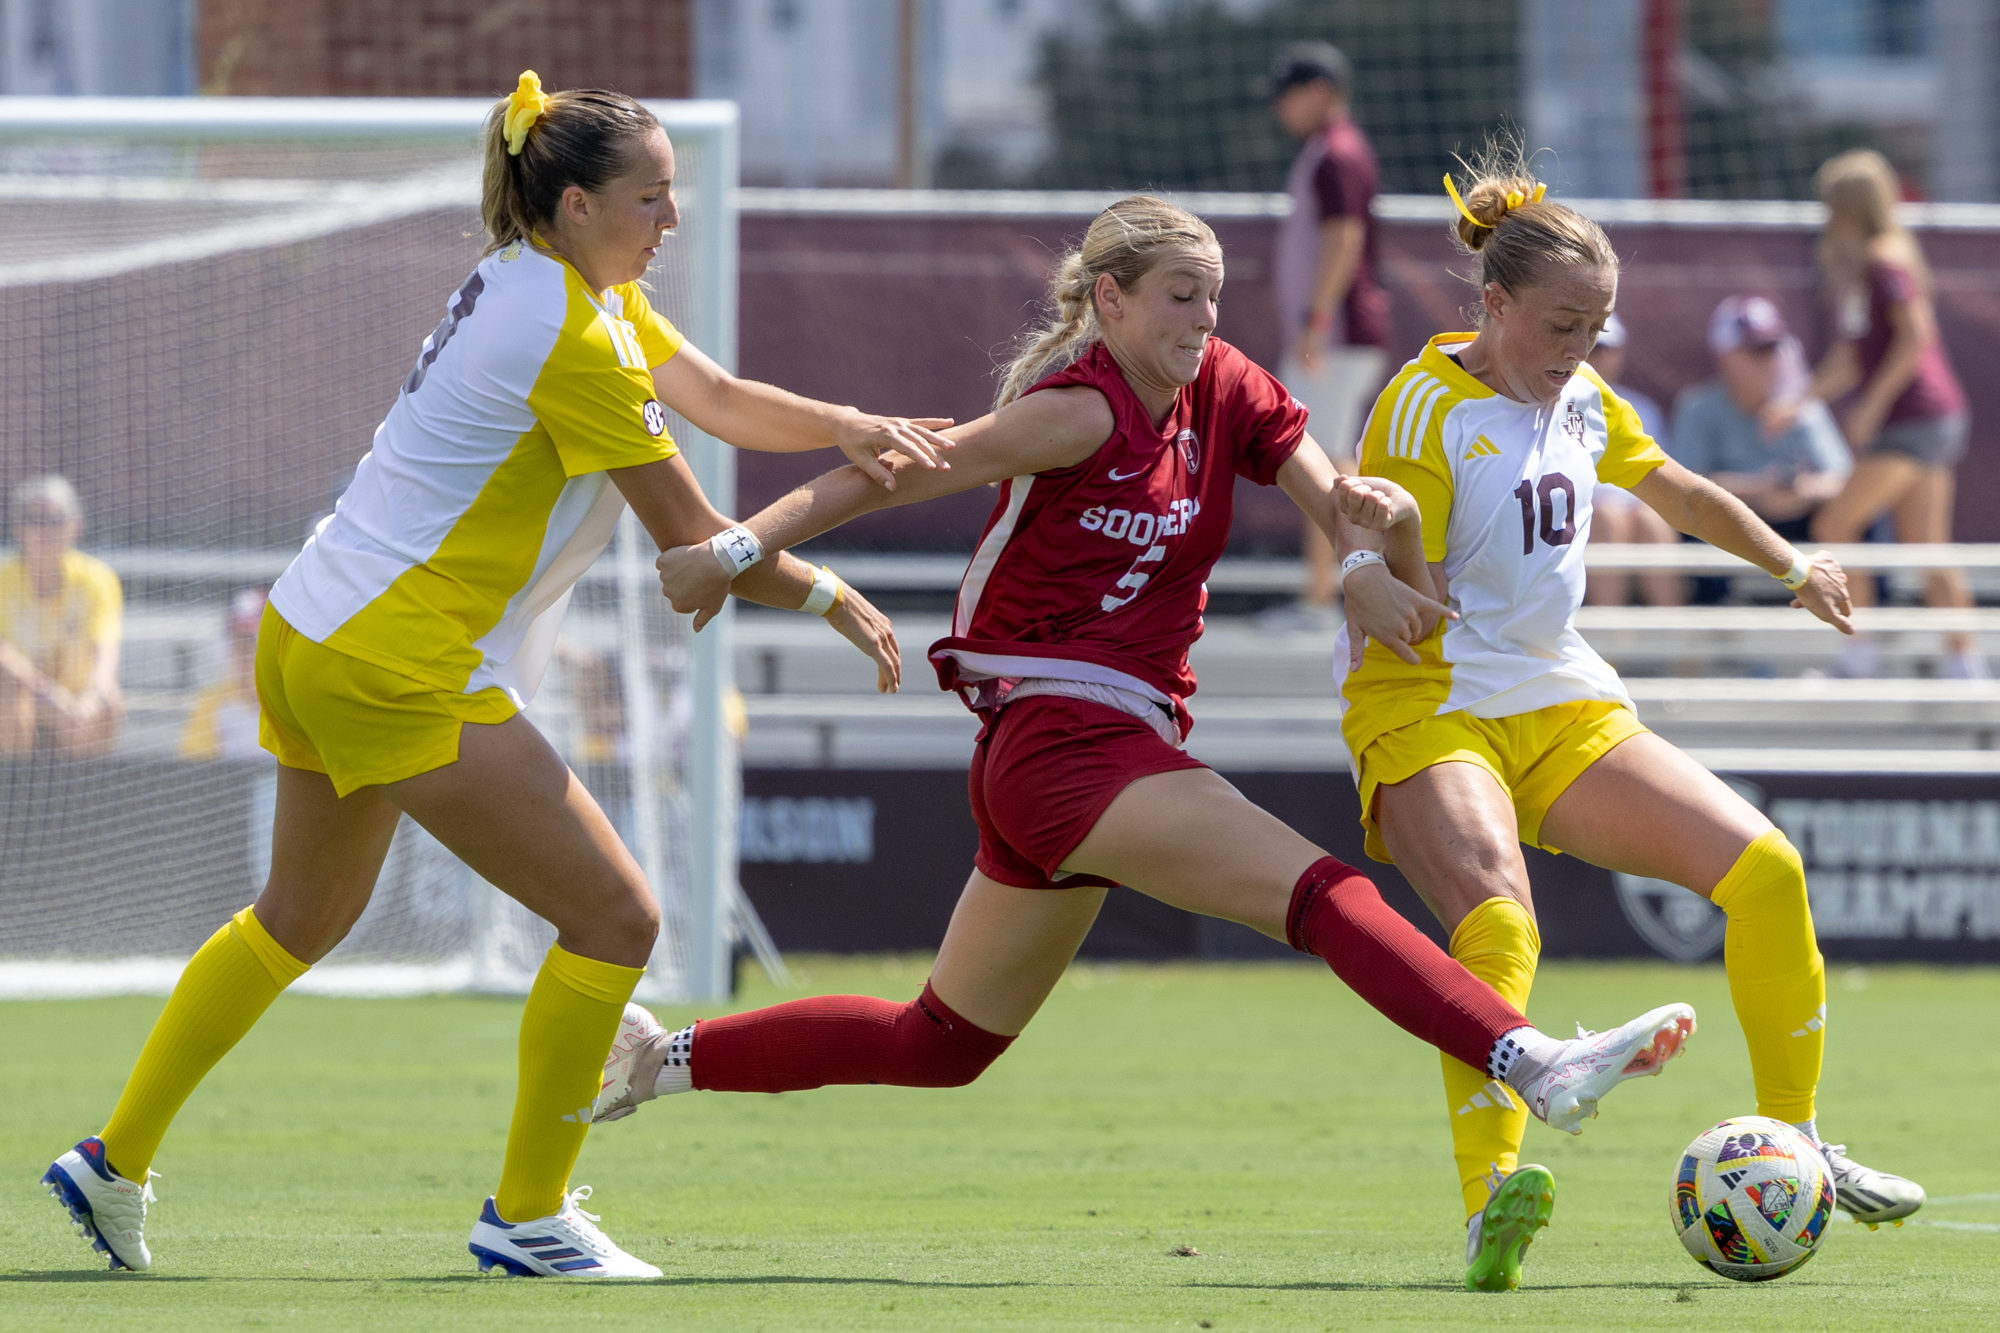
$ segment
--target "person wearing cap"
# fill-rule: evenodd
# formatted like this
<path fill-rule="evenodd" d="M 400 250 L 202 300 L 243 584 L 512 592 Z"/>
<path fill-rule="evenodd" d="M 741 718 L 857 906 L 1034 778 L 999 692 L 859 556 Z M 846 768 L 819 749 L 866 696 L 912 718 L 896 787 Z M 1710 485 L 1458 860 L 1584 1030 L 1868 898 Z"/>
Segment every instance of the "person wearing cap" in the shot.
<path fill-rule="evenodd" d="M 257 637 L 268 595 L 264 587 L 242 588 L 232 596 L 227 615 L 226 672 L 201 692 L 181 736 L 181 757 L 192 760 L 243 759 L 265 762 L 271 758 L 259 743 L 259 705 L 256 692 L 255 667 Z"/>
<path fill-rule="evenodd" d="M 1678 544 L 1682 538 L 1663 518 L 1622 487 L 1600 481 L 1594 491 L 1592 537 L 1595 542 L 1634 544 Z M 1589 358 L 1590 365 L 1637 414 L 1646 433 L 1671 453 L 1666 415 L 1655 399 L 1623 382 L 1628 335 L 1623 321 L 1615 312 L 1609 315 Z M 1587 574 L 1586 604 L 1620 606 L 1630 603 L 1633 575 L 1625 570 L 1603 569 Z M 1636 575 L 1643 602 L 1653 606 L 1678 606 L 1687 600 L 1683 576 L 1670 570 L 1647 570 Z"/>
<path fill-rule="evenodd" d="M 0 561 L 0 753 L 45 747 L 72 755 L 100 754 L 110 749 L 124 712 L 118 674 L 123 593 L 117 576 L 106 563 L 73 549 L 82 525 L 82 506 L 73 485 L 60 476 L 46 476 L 23 483 L 13 494 L 17 554 Z"/>
<path fill-rule="evenodd" d="M 1840 491 L 1853 467 L 1852 459 L 1825 404 L 1809 399 L 1787 418 L 1772 415 L 1769 408 L 1796 396 L 1807 377 L 1802 349 L 1775 305 L 1766 298 L 1734 296 L 1721 301 L 1710 318 L 1707 340 L 1717 366 L 1717 376 L 1684 390 L 1676 404 L 1670 454 L 1686 467 L 1705 476 L 1743 500 L 1779 534 L 1794 542 L 1808 539 L 1814 512 Z"/>
<path fill-rule="evenodd" d="M 1361 415 L 1383 379 L 1389 335 L 1389 301 L 1376 275 L 1376 228 L 1371 207 L 1379 186 L 1379 168 L 1371 146 L 1348 112 L 1352 73 L 1345 55 L 1324 41 L 1287 46 L 1274 63 L 1270 84 L 1272 113 L 1287 132 L 1302 141 L 1286 181 L 1292 207 L 1280 226 L 1274 270 L 1275 296 L 1281 323 L 1280 381 L 1310 412 L 1313 436 L 1342 471 L 1352 472 Z M 1332 546 L 1309 520 L 1302 540 L 1307 575 L 1298 605 L 1284 609 L 1270 623 L 1331 627 L 1336 590 Z"/>

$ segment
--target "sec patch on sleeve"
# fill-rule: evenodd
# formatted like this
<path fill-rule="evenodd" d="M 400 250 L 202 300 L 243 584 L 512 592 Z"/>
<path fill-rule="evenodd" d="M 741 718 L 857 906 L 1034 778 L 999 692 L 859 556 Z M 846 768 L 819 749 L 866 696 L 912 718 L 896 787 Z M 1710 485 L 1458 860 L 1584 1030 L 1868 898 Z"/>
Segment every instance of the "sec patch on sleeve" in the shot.
<path fill-rule="evenodd" d="M 642 417 L 644 425 L 650 436 L 659 437 L 665 433 L 666 426 L 665 413 L 662 406 L 657 400 L 649 399 L 642 406 Z"/>

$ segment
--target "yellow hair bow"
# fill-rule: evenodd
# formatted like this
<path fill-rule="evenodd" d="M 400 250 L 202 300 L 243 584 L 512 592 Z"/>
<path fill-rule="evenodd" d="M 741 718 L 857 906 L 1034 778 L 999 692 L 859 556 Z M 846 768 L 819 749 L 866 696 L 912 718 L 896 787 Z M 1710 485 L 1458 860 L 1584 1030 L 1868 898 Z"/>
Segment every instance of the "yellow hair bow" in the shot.
<path fill-rule="evenodd" d="M 1490 229 L 1494 224 L 1484 222 L 1473 215 L 1462 200 L 1450 175 L 1445 174 L 1443 181 L 1447 193 L 1463 217 L 1474 225 Z M 1545 196 L 1546 184 L 1537 184 L 1531 195 L 1524 196 L 1521 191 L 1510 191 L 1504 199 L 1508 210 L 1517 209 L 1527 202 L 1538 202 Z"/>
<path fill-rule="evenodd" d="M 550 99 L 542 90 L 538 75 L 532 69 L 521 73 L 517 87 L 509 96 L 503 127 L 510 155 L 519 155 L 523 150 L 529 130 L 548 110 Z"/>

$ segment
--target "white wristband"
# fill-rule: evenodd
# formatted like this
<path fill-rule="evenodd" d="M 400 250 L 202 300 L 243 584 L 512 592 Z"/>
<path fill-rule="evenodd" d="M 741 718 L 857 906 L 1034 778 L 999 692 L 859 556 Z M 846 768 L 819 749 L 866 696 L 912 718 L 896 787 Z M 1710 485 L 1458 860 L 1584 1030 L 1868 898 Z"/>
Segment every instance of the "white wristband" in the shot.
<path fill-rule="evenodd" d="M 1370 550 L 1358 550 L 1351 553 L 1341 562 L 1340 580 L 1343 586 L 1348 576 L 1356 570 L 1373 565 L 1387 566 L 1387 562 L 1383 554 Z"/>
<path fill-rule="evenodd" d="M 745 526 L 737 525 L 717 534 L 709 540 L 709 548 L 720 564 L 734 576 L 741 573 L 760 561 L 764 555 L 761 543 Z"/>
<path fill-rule="evenodd" d="M 1812 568 L 1812 559 L 1793 547 L 1793 558 L 1791 568 L 1784 574 L 1775 577 L 1789 590 L 1797 591 L 1803 587 L 1809 579 Z"/>
<path fill-rule="evenodd" d="M 843 587 L 840 579 L 828 568 L 823 566 L 814 571 L 814 582 L 800 611 L 824 617 L 842 601 Z"/>

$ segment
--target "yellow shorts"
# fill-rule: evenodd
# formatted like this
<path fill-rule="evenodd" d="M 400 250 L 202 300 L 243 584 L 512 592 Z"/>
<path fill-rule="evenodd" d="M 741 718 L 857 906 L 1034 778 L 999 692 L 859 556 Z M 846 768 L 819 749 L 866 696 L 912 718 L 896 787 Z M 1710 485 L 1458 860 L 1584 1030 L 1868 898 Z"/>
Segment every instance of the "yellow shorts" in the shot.
<path fill-rule="evenodd" d="M 1622 704 L 1606 701 L 1584 701 L 1554 705 L 1524 714 L 1499 718 L 1479 718 L 1462 711 L 1441 714 L 1391 730 L 1371 741 L 1356 759 L 1366 854 L 1379 861 L 1392 861 L 1373 818 L 1376 788 L 1400 783 L 1437 764 L 1456 761 L 1474 764 L 1488 771 L 1510 796 L 1516 810 L 1520 842 L 1557 852 L 1539 840 L 1540 828 L 1550 806 L 1589 766 L 1620 742 L 1649 730 Z"/>
<path fill-rule="evenodd" d="M 442 691 L 307 639 L 267 604 L 259 629 L 255 673 L 260 709 L 259 742 L 284 766 L 327 774 L 341 798 L 362 787 L 399 781 L 456 762 L 462 723 L 500 723 L 519 711 L 503 690 L 492 688 L 470 695 Z"/>

